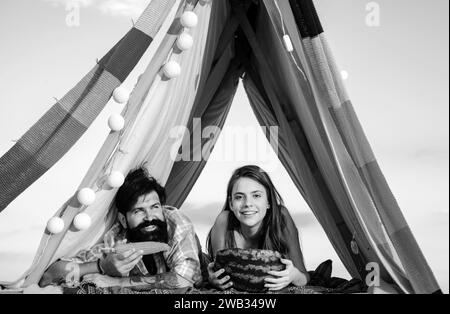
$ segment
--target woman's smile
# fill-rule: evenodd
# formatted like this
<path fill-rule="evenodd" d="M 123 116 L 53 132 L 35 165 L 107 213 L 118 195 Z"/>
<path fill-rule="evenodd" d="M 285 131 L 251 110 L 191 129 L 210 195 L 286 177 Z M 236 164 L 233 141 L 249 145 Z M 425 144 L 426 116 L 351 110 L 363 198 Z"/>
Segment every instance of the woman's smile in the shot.
<path fill-rule="evenodd" d="M 239 213 L 245 217 L 251 217 L 258 213 L 258 211 L 256 210 L 242 210 L 244 211 L 239 211 L 241 212 Z"/>

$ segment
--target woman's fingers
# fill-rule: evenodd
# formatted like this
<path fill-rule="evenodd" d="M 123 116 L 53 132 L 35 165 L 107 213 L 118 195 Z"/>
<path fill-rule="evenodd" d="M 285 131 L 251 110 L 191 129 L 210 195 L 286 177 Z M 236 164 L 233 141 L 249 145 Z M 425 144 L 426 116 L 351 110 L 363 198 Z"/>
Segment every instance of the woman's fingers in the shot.
<path fill-rule="evenodd" d="M 215 272 L 214 271 L 214 263 L 210 263 L 208 266 L 209 277 L 211 284 L 212 284 L 216 287 L 222 290 L 226 290 L 232 287 L 233 283 L 229 281 L 231 280 L 230 276 L 226 276 L 221 279 L 218 278 L 225 273 L 225 269 L 221 269 Z"/>
<path fill-rule="evenodd" d="M 281 259 L 281 262 L 286 265 L 288 266 L 292 266 L 293 264 L 294 263 L 290 260 L 286 259 Z"/>
<path fill-rule="evenodd" d="M 231 279 L 230 276 L 225 276 L 225 277 L 221 279 L 217 279 L 217 281 L 218 285 L 222 286 L 226 284 Z"/>
<path fill-rule="evenodd" d="M 214 272 L 213 266 L 214 268 L 214 263 L 212 263 L 208 265 L 208 269 L 210 277 L 218 278 L 219 277 L 225 272 L 225 269 L 221 269 L 216 272 Z"/>
<path fill-rule="evenodd" d="M 277 278 L 267 277 L 269 278 L 265 278 L 265 282 L 267 283 L 274 284 L 279 284 L 284 282 L 287 281 L 285 277 Z"/>
<path fill-rule="evenodd" d="M 217 279 L 218 278 L 223 274 L 225 273 L 225 269 L 220 269 L 220 270 L 214 273 L 214 275 Z"/>
<path fill-rule="evenodd" d="M 289 273 L 286 269 L 285 271 L 269 271 L 268 274 L 275 277 L 285 277 L 289 275 Z"/>
<path fill-rule="evenodd" d="M 282 289 L 288 286 L 288 283 L 284 282 L 285 283 L 275 284 L 266 284 L 265 286 L 267 289 L 268 287 L 270 291 L 277 291 Z"/>
<path fill-rule="evenodd" d="M 229 289 L 234 285 L 232 284 L 234 283 L 230 282 L 226 284 L 221 286 L 220 288 L 221 290 L 225 290 Z"/>

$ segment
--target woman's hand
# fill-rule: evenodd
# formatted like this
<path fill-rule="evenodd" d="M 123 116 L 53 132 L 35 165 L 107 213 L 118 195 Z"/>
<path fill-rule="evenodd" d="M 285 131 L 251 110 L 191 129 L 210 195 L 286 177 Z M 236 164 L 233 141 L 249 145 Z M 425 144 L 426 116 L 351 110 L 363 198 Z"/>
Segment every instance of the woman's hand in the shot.
<path fill-rule="evenodd" d="M 281 259 L 281 262 L 286 265 L 286 269 L 283 271 L 271 271 L 267 273 L 275 278 L 266 278 L 265 281 L 266 282 L 265 287 L 272 291 L 276 291 L 284 289 L 292 283 L 297 286 L 301 286 L 306 284 L 304 279 L 304 275 L 294 266 L 292 261 L 284 259 Z"/>
<path fill-rule="evenodd" d="M 225 271 L 223 268 L 216 272 L 215 273 L 213 269 L 214 263 L 210 263 L 208 266 L 209 280 L 210 284 L 217 288 L 221 290 L 226 290 L 232 287 L 233 283 L 231 282 L 230 281 L 230 277 L 228 276 L 223 277 L 225 278 L 219 279 L 219 278 Z"/>

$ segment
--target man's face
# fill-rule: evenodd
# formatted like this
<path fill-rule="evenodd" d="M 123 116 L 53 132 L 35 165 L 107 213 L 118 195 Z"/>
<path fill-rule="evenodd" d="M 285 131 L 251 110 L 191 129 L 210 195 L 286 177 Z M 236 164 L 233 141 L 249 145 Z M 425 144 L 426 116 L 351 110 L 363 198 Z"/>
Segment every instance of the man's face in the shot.
<path fill-rule="evenodd" d="M 141 242 L 148 241 L 167 242 L 167 225 L 164 218 L 163 211 L 158 194 L 154 191 L 138 198 L 136 203 L 126 215 L 127 226 L 128 230 L 128 237 L 131 242 Z"/>

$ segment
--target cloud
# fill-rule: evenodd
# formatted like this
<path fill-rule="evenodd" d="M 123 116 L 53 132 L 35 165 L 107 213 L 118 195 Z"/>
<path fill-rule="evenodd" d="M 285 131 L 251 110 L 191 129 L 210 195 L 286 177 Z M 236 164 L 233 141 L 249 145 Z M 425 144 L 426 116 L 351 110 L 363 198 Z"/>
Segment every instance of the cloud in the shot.
<path fill-rule="evenodd" d="M 87 8 L 92 7 L 101 11 L 103 14 L 113 16 L 121 16 L 134 18 L 138 18 L 144 10 L 151 0 L 43 0 L 56 6 L 63 6 L 67 8 L 72 8 L 77 5 L 81 8 Z"/>
<path fill-rule="evenodd" d="M 109 15 L 116 16 L 124 16 L 136 18 L 144 11 L 149 2 L 148 0 L 107 0 L 103 1 L 99 4 L 99 8 L 102 13 Z"/>

